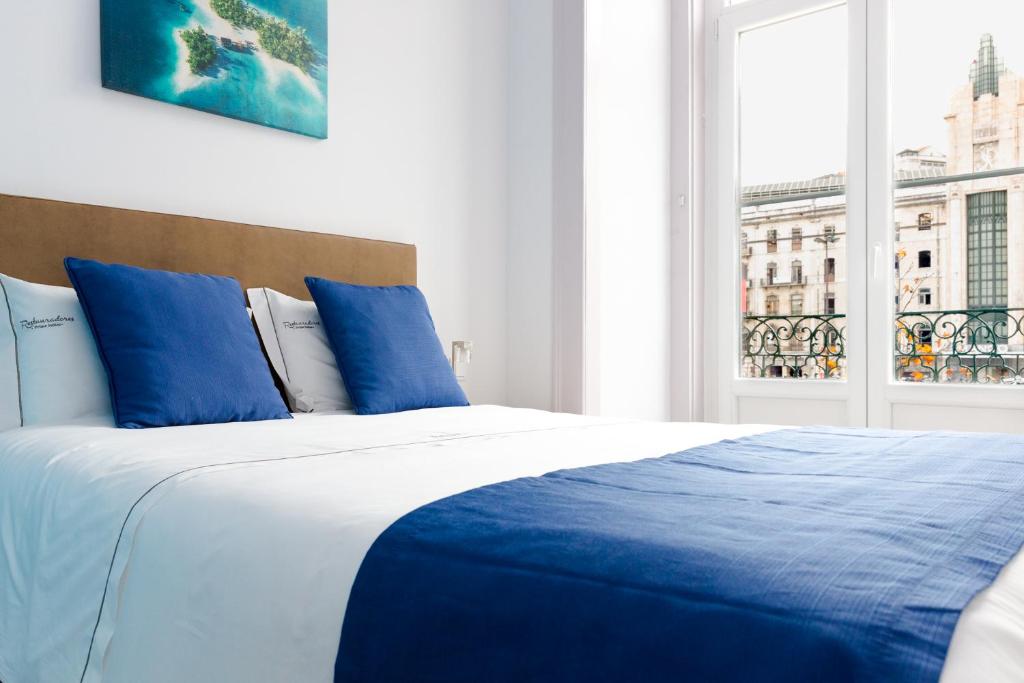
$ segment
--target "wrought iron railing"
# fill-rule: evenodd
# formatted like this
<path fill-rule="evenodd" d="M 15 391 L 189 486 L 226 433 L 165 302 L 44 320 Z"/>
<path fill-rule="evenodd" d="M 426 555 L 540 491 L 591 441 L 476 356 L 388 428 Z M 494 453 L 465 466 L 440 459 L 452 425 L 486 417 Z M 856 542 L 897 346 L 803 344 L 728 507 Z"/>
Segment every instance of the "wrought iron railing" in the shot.
<path fill-rule="evenodd" d="M 785 377 L 841 379 L 845 377 L 846 355 L 845 350 L 846 338 L 845 315 L 806 315 L 790 316 L 768 315 L 764 316 L 745 316 L 743 320 L 742 359 L 743 375 L 747 377 Z"/>
<path fill-rule="evenodd" d="M 904 381 L 941 383 L 1024 384 L 1024 309 L 970 309 L 896 314 L 895 369 L 897 378 Z"/>
<path fill-rule="evenodd" d="M 1005 384 L 1024 384 L 1024 309 L 974 309 L 899 313 L 895 317 L 894 373 L 898 380 L 907 382 Z M 841 379 L 846 377 L 846 315 L 743 316 L 742 375 L 748 377 L 781 377 L 827 379 Z"/>

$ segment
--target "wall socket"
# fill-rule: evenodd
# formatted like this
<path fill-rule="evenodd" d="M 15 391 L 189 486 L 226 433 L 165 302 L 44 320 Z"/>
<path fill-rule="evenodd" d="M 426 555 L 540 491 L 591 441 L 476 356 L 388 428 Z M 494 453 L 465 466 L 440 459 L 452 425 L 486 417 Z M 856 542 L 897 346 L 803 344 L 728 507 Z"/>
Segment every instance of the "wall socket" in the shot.
<path fill-rule="evenodd" d="M 473 345 L 472 341 L 459 340 L 452 342 L 452 347 L 451 360 L 453 369 L 457 379 L 461 381 L 465 379 L 468 371 L 468 367 L 472 359 Z"/>

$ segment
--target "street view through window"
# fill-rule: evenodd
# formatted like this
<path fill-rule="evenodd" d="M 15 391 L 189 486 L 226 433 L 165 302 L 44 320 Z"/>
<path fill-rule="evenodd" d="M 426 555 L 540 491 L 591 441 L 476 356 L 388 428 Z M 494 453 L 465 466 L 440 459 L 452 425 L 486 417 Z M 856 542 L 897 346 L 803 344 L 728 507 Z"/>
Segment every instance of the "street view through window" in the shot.
<path fill-rule="evenodd" d="M 892 96 L 893 188 L 893 377 L 899 382 L 1024 384 L 1024 48 L 1011 29 L 1024 23 L 1024 5 L 989 0 L 974 3 L 969 14 L 924 0 L 895 0 L 894 80 Z M 845 7 L 837 7 L 745 33 L 740 45 L 741 235 L 741 377 L 841 380 L 846 377 L 847 245 L 845 186 L 847 67 Z"/>

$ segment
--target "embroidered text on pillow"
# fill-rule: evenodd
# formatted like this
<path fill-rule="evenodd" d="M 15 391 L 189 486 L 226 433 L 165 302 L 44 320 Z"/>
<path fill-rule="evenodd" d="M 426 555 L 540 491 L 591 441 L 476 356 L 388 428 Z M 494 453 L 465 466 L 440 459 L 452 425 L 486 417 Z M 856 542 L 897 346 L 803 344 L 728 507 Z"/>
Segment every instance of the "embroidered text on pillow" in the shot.
<path fill-rule="evenodd" d="M 295 412 L 321 412 L 352 409 L 351 402 L 324 332 L 322 321 L 313 302 L 300 300 L 265 287 L 248 289 L 249 300 L 253 308 L 253 317 L 272 365 L 282 382 L 288 402 Z"/>
<path fill-rule="evenodd" d="M 47 318 L 40 318 L 34 317 L 30 320 L 22 320 L 18 323 L 22 329 L 29 330 L 43 329 L 47 328 L 62 327 L 67 324 L 75 322 L 74 316 L 59 315 Z"/>

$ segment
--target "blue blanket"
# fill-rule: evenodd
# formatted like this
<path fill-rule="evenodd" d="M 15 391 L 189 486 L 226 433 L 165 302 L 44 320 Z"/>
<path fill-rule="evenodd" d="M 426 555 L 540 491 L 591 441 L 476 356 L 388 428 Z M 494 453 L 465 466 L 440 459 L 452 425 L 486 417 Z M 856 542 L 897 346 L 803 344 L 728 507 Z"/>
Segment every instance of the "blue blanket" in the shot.
<path fill-rule="evenodd" d="M 375 542 L 360 568 L 347 608 L 336 667 L 336 681 L 873 681 L 937 681 L 959 616 L 972 597 L 989 585 L 1024 542 L 1024 438 L 1012 436 L 816 429 L 780 431 L 711 445 L 640 462 L 587 467 L 483 487 L 430 504 L 402 517 Z"/>

